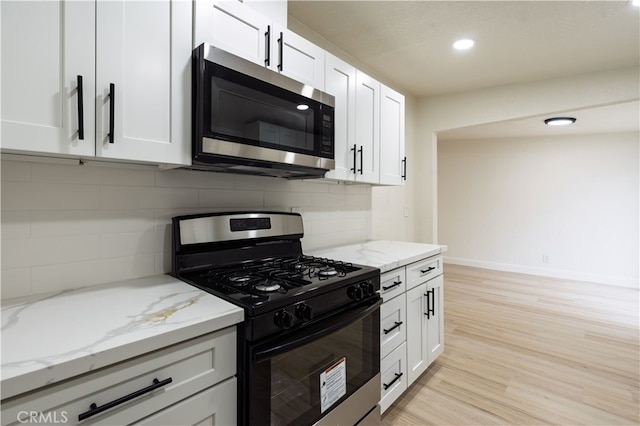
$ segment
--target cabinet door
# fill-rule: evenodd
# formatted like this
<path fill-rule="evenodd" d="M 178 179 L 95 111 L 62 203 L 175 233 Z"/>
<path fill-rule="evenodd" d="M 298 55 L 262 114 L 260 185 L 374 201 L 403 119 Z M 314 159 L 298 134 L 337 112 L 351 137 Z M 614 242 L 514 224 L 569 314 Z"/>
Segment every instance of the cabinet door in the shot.
<path fill-rule="evenodd" d="M 404 169 L 405 121 L 405 100 L 403 95 L 381 84 L 380 139 L 380 184 L 401 185 L 403 181 Z"/>
<path fill-rule="evenodd" d="M 355 143 L 356 71 L 354 67 L 334 56 L 327 53 L 325 60 L 325 91 L 335 97 L 334 143 L 335 153 L 335 169 L 326 174 L 327 178 L 343 180 L 354 180 L 354 174 L 352 170 L 355 166 L 353 162 L 354 158 L 352 149 Z"/>
<path fill-rule="evenodd" d="M 1 137 L 3 149 L 86 156 L 95 156 L 95 111 L 93 101 L 95 90 L 95 2 L 67 1 L 1 1 L 1 58 L 2 66 L 1 87 L 2 99 L 1 103 L 2 125 Z M 78 76 L 82 77 L 83 98 L 79 96 Z M 79 121 L 79 101 L 82 105 L 83 123 Z M 79 131 L 82 126 L 84 131 L 83 140 L 79 136 Z"/>
<path fill-rule="evenodd" d="M 356 78 L 356 142 L 358 150 L 357 156 L 356 180 L 361 182 L 370 183 L 379 183 L 379 152 L 380 128 L 379 124 L 380 116 L 380 83 L 362 72 L 358 71 Z"/>
<path fill-rule="evenodd" d="M 407 322 L 407 361 L 408 385 L 410 385 L 425 371 L 428 365 L 427 338 L 426 296 L 427 284 L 425 283 L 410 290 L 406 293 L 407 297 L 407 308 L 406 312 Z"/>
<path fill-rule="evenodd" d="M 444 350 L 444 280 L 442 274 L 427 283 L 427 293 L 429 298 L 427 307 L 431 309 L 427 322 L 427 344 L 428 364 L 430 365 Z"/>
<path fill-rule="evenodd" d="M 325 80 L 324 76 L 325 70 L 325 54 L 324 50 L 295 33 L 275 24 L 274 31 L 271 36 L 272 43 L 271 52 L 271 57 L 275 59 L 270 62 L 271 69 L 305 84 L 309 85 L 314 88 L 324 91 L 325 87 Z"/>
<path fill-rule="evenodd" d="M 203 43 L 207 43 L 250 61 L 264 66 L 269 65 L 266 61 L 276 57 L 272 51 L 267 52 L 270 40 L 275 38 L 274 30 L 271 26 L 271 20 L 241 3 L 236 0 L 199 0 L 194 2 L 195 17 L 194 22 L 194 48 Z"/>
<path fill-rule="evenodd" d="M 105 1 L 97 2 L 96 84 L 97 88 L 97 155 L 101 157 L 165 163 L 190 164 L 190 101 L 191 21 L 192 15 L 190 2 L 161 0 L 145 2 L 131 1 Z"/>

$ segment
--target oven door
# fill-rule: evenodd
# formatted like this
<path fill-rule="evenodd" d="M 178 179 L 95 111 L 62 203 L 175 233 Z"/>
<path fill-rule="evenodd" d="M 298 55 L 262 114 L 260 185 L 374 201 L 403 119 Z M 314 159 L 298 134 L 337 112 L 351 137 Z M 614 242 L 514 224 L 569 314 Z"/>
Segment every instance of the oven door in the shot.
<path fill-rule="evenodd" d="M 351 407 L 340 406 L 344 402 L 354 404 L 350 396 L 364 387 L 370 388 L 375 378 L 379 378 L 380 360 L 380 306 L 383 300 L 376 298 L 362 303 L 345 311 L 315 322 L 286 336 L 250 347 L 248 373 L 243 412 L 247 417 L 240 422 L 253 425 L 267 424 L 269 418 L 271 425 L 312 425 L 335 411 L 347 412 L 351 417 L 350 424 L 354 424 L 375 408 L 380 396 L 378 383 L 368 401 L 358 398 L 358 403 Z"/>

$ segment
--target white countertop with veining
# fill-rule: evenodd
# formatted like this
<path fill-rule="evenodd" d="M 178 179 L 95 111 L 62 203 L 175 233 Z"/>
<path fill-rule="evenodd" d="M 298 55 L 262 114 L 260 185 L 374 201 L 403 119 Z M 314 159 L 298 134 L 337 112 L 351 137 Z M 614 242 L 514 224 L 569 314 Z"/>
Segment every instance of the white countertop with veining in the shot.
<path fill-rule="evenodd" d="M 189 339 L 233 325 L 243 320 L 245 314 L 241 308 L 167 275 L 160 275 L 105 285 L 86 287 L 80 289 L 2 301 L 1 356 L 0 366 L 2 399 L 6 398 L 81 374 Z"/>
<path fill-rule="evenodd" d="M 438 245 L 397 241 L 375 240 L 360 243 L 328 248 L 313 250 L 307 253 L 316 256 L 320 256 L 352 263 L 376 267 L 380 269 L 382 273 L 447 251 L 447 246 L 443 245 Z"/>

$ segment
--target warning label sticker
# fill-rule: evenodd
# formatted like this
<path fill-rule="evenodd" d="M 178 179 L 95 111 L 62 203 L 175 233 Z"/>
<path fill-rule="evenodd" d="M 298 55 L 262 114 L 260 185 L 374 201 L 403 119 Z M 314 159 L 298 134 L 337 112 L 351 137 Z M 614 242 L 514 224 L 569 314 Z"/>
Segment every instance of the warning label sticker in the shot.
<path fill-rule="evenodd" d="M 321 412 L 323 413 L 335 403 L 339 399 L 346 394 L 346 359 L 344 356 L 343 358 L 328 368 L 320 374 L 320 384 Z"/>

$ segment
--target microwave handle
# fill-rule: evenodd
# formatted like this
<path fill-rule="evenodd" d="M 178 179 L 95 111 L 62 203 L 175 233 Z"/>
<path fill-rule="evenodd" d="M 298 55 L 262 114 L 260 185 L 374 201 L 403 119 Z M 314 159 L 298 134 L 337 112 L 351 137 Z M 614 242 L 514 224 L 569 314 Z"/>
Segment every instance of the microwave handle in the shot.
<path fill-rule="evenodd" d="M 266 343 L 268 349 L 258 350 L 254 353 L 253 358 L 255 362 L 260 362 L 303 346 L 314 341 L 322 338 L 368 316 L 377 310 L 383 302 L 382 298 L 377 298 L 373 304 L 370 300 L 353 308 L 349 309 L 346 313 L 342 313 L 320 321 L 311 329 L 302 329 L 292 341 L 290 337 L 284 339 L 280 345 L 277 340 Z"/>

